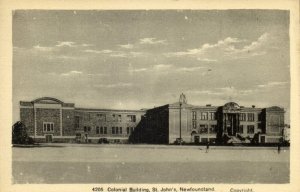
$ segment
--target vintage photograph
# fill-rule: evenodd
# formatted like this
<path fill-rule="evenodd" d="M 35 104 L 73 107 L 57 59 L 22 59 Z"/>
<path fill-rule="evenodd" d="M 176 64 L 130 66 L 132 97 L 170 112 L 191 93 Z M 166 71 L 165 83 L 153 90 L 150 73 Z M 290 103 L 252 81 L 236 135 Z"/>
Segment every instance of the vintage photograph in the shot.
<path fill-rule="evenodd" d="M 148 184 L 165 183 L 176 184 L 180 183 L 191 184 L 290 184 L 290 178 L 290 123 L 290 89 L 291 85 L 290 66 L 290 10 L 257 9 L 199 10 L 175 9 L 145 10 L 22 10 L 12 10 L 12 41 L 13 45 L 12 64 L 12 100 L 13 104 L 12 145 L 12 184 L 69 184 L 110 183 L 114 184 L 139 183 Z"/>

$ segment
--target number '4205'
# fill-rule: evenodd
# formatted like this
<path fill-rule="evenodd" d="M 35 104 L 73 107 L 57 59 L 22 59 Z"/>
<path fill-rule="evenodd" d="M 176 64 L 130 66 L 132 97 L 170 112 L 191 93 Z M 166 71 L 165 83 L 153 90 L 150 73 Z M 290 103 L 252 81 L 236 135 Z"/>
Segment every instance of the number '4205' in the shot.
<path fill-rule="evenodd" d="M 103 191 L 103 187 L 94 187 L 93 186 L 92 191 L 98 191 L 102 192 Z"/>

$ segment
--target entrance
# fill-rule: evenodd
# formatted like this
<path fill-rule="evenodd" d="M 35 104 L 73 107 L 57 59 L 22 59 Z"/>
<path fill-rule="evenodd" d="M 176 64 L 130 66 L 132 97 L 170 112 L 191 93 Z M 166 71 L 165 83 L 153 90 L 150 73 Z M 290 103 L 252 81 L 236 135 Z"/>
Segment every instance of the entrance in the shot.
<path fill-rule="evenodd" d="M 47 135 L 45 136 L 46 142 L 47 143 L 52 143 L 52 135 Z"/>
<path fill-rule="evenodd" d="M 229 136 L 236 136 L 237 132 L 238 122 L 238 118 L 237 114 L 227 114 L 228 118 L 226 125 L 227 132 Z"/>
<path fill-rule="evenodd" d="M 201 143 L 200 142 L 200 137 L 198 136 L 194 136 L 194 142 L 197 144 Z"/>
<path fill-rule="evenodd" d="M 261 136 L 261 137 L 260 140 L 261 138 L 261 143 L 265 143 L 265 136 Z"/>

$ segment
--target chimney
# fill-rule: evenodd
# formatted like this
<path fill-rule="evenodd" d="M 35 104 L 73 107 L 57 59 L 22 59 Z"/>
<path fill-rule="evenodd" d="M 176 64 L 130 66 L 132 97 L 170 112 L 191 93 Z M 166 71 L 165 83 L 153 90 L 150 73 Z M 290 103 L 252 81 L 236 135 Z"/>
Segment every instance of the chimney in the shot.
<path fill-rule="evenodd" d="M 211 104 L 206 104 L 206 107 L 211 107 Z"/>
<path fill-rule="evenodd" d="M 255 105 L 252 105 L 252 108 L 255 108 Z"/>

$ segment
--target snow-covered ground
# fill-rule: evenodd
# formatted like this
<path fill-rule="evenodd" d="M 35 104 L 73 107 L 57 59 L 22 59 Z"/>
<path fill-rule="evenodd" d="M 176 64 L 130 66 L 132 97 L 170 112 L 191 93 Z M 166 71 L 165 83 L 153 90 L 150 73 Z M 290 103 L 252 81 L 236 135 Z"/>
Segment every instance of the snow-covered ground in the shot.
<path fill-rule="evenodd" d="M 13 171 L 14 183 L 289 183 L 289 160 L 290 154 L 288 148 L 283 148 L 279 154 L 276 148 L 214 147 L 212 146 L 207 154 L 204 146 L 173 146 L 151 145 L 56 145 L 52 146 L 32 148 L 13 148 Z"/>

